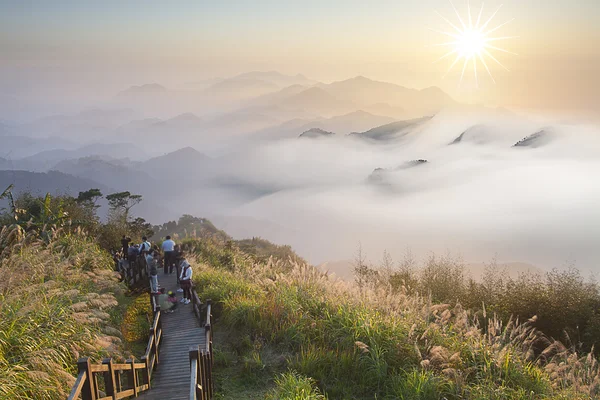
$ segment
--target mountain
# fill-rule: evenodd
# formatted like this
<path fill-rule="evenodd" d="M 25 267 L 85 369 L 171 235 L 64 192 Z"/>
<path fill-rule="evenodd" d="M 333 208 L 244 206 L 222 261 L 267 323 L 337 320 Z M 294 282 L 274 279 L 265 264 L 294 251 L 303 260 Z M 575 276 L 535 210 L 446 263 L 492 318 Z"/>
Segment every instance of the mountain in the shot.
<path fill-rule="evenodd" d="M 306 131 L 299 135 L 300 138 L 318 138 L 331 136 L 335 135 L 335 133 L 322 130 L 322 129 L 317 128 L 313 128 L 311 129 Z"/>
<path fill-rule="evenodd" d="M 115 163 L 96 157 L 84 157 L 74 160 L 70 160 L 62 161 L 55 165 L 52 170 L 79 177 L 93 180 L 107 186 L 111 186 L 117 190 L 128 190 L 134 192 L 139 192 L 145 190 L 146 186 L 150 185 L 151 181 L 150 177 L 146 174 L 142 172 L 133 170 L 126 166 Z"/>
<path fill-rule="evenodd" d="M 206 141 L 211 141 L 215 139 L 222 139 L 228 136 L 234 135 L 238 136 L 277 125 L 282 122 L 280 119 L 258 112 L 251 112 L 247 110 L 241 110 L 232 113 L 224 114 L 206 122 L 203 133 Z"/>
<path fill-rule="evenodd" d="M 410 115 L 418 116 L 434 114 L 445 107 L 457 104 L 452 98 L 440 89 L 436 87 L 432 87 L 421 90 L 411 89 L 390 83 L 375 81 L 362 76 L 357 77 L 342 81 L 334 82 L 330 84 L 318 84 L 317 86 L 338 99 L 344 99 L 357 105 L 361 108 L 384 103 L 394 108 L 400 108 L 405 112 Z"/>
<path fill-rule="evenodd" d="M 236 100 L 252 98 L 276 91 L 281 87 L 274 83 L 254 78 L 247 78 L 235 77 L 213 84 L 204 90 L 204 95 L 220 100 L 225 99 Z"/>
<path fill-rule="evenodd" d="M 555 136 L 555 132 L 550 129 L 544 129 L 528 136 L 519 141 L 512 146 L 515 147 L 526 147 L 535 148 L 543 146 L 551 142 Z"/>
<path fill-rule="evenodd" d="M 25 171 L 0 171 L 0 187 L 5 188 L 14 183 L 14 188 L 13 193 L 17 195 L 23 192 L 30 192 L 37 195 L 45 195 L 46 193 L 57 194 L 67 194 L 75 196 L 81 191 L 85 191 L 91 188 L 98 188 L 104 193 L 111 192 L 109 188 L 97 182 L 92 180 L 71 175 L 56 171 L 51 171 L 47 173 L 41 173 Z"/>
<path fill-rule="evenodd" d="M 74 160 L 70 160 L 62 161 L 55 165 L 52 170 L 79 177 L 95 181 L 122 191 L 128 190 L 134 192 L 144 192 L 148 186 L 152 186 L 152 180 L 148 174 L 142 171 L 137 171 L 119 163 L 114 163 L 98 157 L 85 157 Z"/>
<path fill-rule="evenodd" d="M 281 107 L 291 109 L 308 111 L 323 116 L 329 117 L 350 112 L 357 108 L 352 102 L 343 97 L 338 97 L 333 95 L 323 88 L 317 87 L 310 88 L 281 100 L 278 104 Z"/>
<path fill-rule="evenodd" d="M 131 120 L 137 114 L 129 108 L 117 108 L 115 109 L 91 109 L 82 111 L 76 114 L 68 115 L 53 115 L 37 119 L 32 122 L 20 125 L 14 128 L 17 133 L 24 136 L 36 137 L 51 136 L 57 136 L 80 142 L 87 140 L 92 137 L 103 136 L 109 134 L 112 129 Z"/>
<path fill-rule="evenodd" d="M 57 149 L 42 151 L 33 155 L 19 159 L 13 161 L 13 168 L 41 172 L 47 171 L 53 167 L 58 163 L 65 160 L 70 160 L 93 156 L 107 160 L 131 158 L 138 160 L 147 158 L 147 154 L 142 149 L 131 143 L 96 143 L 77 148 L 72 150 L 62 149 Z"/>
<path fill-rule="evenodd" d="M 319 128 L 328 131 L 344 134 L 348 134 L 352 132 L 358 132 L 367 130 L 375 126 L 380 126 L 391 123 L 395 120 L 389 117 L 376 115 L 360 110 L 358 110 L 347 114 L 336 116 L 311 124 L 310 128 Z"/>
<path fill-rule="evenodd" d="M 392 169 L 381 168 L 377 168 L 369 175 L 367 179 L 367 183 L 377 185 L 386 186 L 390 186 L 389 177 L 390 173 L 419 166 L 428 163 L 428 160 L 422 159 L 417 159 L 406 162 Z"/>
<path fill-rule="evenodd" d="M 190 147 L 186 147 L 161 156 L 152 158 L 138 165 L 138 170 L 145 172 L 150 176 L 161 181 L 176 180 L 181 184 L 182 180 L 186 180 L 199 177 L 207 173 L 207 169 L 211 163 L 211 158 Z"/>
<path fill-rule="evenodd" d="M 263 72 L 259 71 L 250 72 L 241 74 L 232 79 L 256 79 L 272 83 L 280 87 L 284 87 L 294 85 L 311 85 L 317 82 L 312 80 L 311 80 L 301 74 L 293 75 L 287 75 L 274 71 Z"/>
<path fill-rule="evenodd" d="M 252 99 L 251 104 L 254 107 L 269 105 L 276 105 L 289 97 L 300 93 L 310 88 L 309 86 L 298 84 L 285 87 L 278 91 L 271 93 L 265 94 L 254 99 Z"/>
<path fill-rule="evenodd" d="M 65 139 L 55 137 L 41 138 L 36 138 L 25 136 L 4 136 L 1 140 L 0 156 L 13 160 L 31 156 L 37 153 L 48 150 L 67 149 L 73 149 L 77 147 L 77 145 L 70 141 Z"/>
<path fill-rule="evenodd" d="M 364 132 L 360 132 L 351 133 L 350 136 L 366 139 L 381 141 L 398 140 L 412 133 L 416 133 L 423 124 L 429 121 L 433 117 L 423 117 L 421 118 L 395 122 L 374 128 Z"/>
<path fill-rule="evenodd" d="M 132 86 L 125 90 L 119 93 L 118 96 L 124 96 L 142 94 L 147 94 L 166 93 L 167 89 L 163 86 L 154 82 L 153 84 L 145 84 L 138 86 Z"/>

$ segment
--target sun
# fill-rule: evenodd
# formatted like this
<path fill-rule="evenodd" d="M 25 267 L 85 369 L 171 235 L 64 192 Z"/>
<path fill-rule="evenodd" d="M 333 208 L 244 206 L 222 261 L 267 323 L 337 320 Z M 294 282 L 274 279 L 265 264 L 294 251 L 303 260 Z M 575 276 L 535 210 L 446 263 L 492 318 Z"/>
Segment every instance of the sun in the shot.
<path fill-rule="evenodd" d="M 492 15 L 483 23 L 484 4 L 482 3 L 475 23 L 471 11 L 470 2 L 467 2 L 468 10 L 468 21 L 463 20 L 451 0 L 449 0 L 461 26 L 454 24 L 436 11 L 441 18 L 452 27 L 453 31 L 452 33 L 433 30 L 436 32 L 454 39 L 448 42 L 436 44 L 435 46 L 450 46 L 453 48 L 433 63 L 436 63 L 449 57 L 455 56 L 454 62 L 450 66 L 444 77 L 451 71 L 457 63 L 462 60 L 463 64 L 461 76 L 459 84 L 462 83 L 467 67 L 471 64 L 473 68 L 476 83 L 476 87 L 479 87 L 479 80 L 477 72 L 477 67 L 479 62 L 485 68 L 492 81 L 496 83 L 486 59 L 491 60 L 496 64 L 508 71 L 508 69 L 491 53 L 497 51 L 516 55 L 517 54 L 492 44 L 495 42 L 518 37 L 514 36 L 505 36 L 495 37 L 490 35 L 514 20 L 514 18 L 493 28 L 488 29 L 488 27 L 502 6 L 501 4 Z"/>

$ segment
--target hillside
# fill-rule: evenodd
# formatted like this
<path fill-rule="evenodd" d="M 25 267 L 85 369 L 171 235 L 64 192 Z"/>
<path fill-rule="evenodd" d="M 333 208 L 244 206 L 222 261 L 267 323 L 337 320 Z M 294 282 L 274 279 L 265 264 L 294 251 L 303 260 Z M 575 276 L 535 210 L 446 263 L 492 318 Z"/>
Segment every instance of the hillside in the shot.
<path fill-rule="evenodd" d="M 281 260 L 257 262 L 235 246 L 212 243 L 192 245 L 200 262 L 193 275 L 201 296 L 210 296 L 214 303 L 214 346 L 219 355 L 214 368 L 218 393 L 224 398 L 273 399 L 368 399 L 373 398 L 438 400 L 443 399 L 591 399 L 600 394 L 600 372 L 593 356 L 573 353 L 558 342 L 546 337 L 534 328 L 536 318 L 520 323 L 513 320 L 505 326 L 498 317 L 472 312 L 459 304 L 447 303 L 410 291 L 410 276 L 400 270 L 391 276 L 404 277 L 397 290 L 376 284 L 383 274 L 367 268 L 358 285 L 340 283 L 311 267 Z M 454 280 L 456 266 L 449 260 L 432 260 L 423 270 L 432 285 L 428 288 L 462 289 Z"/>
<path fill-rule="evenodd" d="M 75 380 L 77 359 L 81 356 L 90 356 L 98 361 L 109 354 L 117 362 L 124 362 L 127 356 L 125 342 L 120 330 L 120 317 L 125 311 L 124 295 L 125 287 L 118 282 L 110 255 L 83 235 L 63 235 L 58 240 L 45 243 L 40 239 L 30 240 L 26 245 L 15 246 L 20 250 L 10 253 L 3 247 L 8 231 L 4 227 L 0 233 L 0 300 L 0 398 L 14 400 L 37 399 L 49 400 L 66 399 Z"/>
<path fill-rule="evenodd" d="M 465 265 L 456 259 L 431 257 L 422 266 L 407 258 L 395 264 L 386 253 L 378 267 L 367 264 L 359 253 L 354 263 L 354 282 L 345 283 L 307 264 L 288 246 L 279 246 L 259 238 L 233 241 L 207 219 L 188 216 L 156 227 L 158 235 L 182 233 L 188 238 L 177 238 L 193 263 L 195 287 L 200 297 L 213 299 L 213 332 L 215 392 L 222 398 L 267 399 L 403 399 L 459 399 L 584 400 L 600 396 L 600 369 L 593 354 L 586 355 L 599 322 L 593 310 L 600 305 L 600 291 L 597 283 L 585 281 L 576 270 L 554 271 L 542 275 L 522 264 L 514 266 L 530 272 L 513 279 L 498 264 L 487 265 L 480 283 L 466 280 Z M 74 361 L 81 353 L 99 359 L 107 354 L 119 360 L 126 352 L 129 338 L 139 338 L 135 327 L 148 298 L 127 305 L 122 285 L 117 282 L 110 256 L 78 229 L 72 230 L 67 223 L 49 240 L 33 231 L 26 240 L 21 229 L 5 225 L 0 232 L 0 271 L 6 279 L 0 282 L 0 333 L 0 398 L 63 399 L 74 379 Z M 578 345 L 578 353 L 552 338 L 560 327 L 570 333 L 575 326 L 586 340 Z M 205 233 L 187 237 L 192 230 Z"/>

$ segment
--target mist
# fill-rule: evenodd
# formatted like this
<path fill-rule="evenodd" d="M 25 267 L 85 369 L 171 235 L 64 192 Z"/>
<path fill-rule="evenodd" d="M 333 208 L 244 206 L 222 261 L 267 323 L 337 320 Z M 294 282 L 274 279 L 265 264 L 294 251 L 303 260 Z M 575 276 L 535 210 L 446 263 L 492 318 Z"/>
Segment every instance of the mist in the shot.
<path fill-rule="evenodd" d="M 539 126 L 524 119 L 518 128 L 509 120 L 495 119 L 492 124 L 479 126 L 476 140 L 464 139 L 461 143 L 450 144 L 463 132 L 469 132 L 470 119 L 439 115 L 412 130 L 400 139 L 382 143 L 344 137 L 309 139 L 293 139 L 247 148 L 227 158 L 215 180 L 235 181 L 240 185 L 263 188 L 266 193 L 258 198 L 230 209 L 223 218 L 230 233 L 259 235 L 280 243 L 289 243 L 312 262 L 351 258 L 359 244 L 372 259 L 377 260 L 385 249 L 398 258 L 408 249 L 423 257 L 430 252 L 459 254 L 471 262 L 490 261 L 494 256 L 505 261 L 520 261 L 548 267 L 559 267 L 571 263 L 589 270 L 595 270 L 595 261 L 600 254 L 595 239 L 599 233 L 600 212 L 596 206 L 600 198 L 600 185 L 595 177 L 600 169 L 600 136 L 597 129 L 587 126 Z M 520 139 L 542 130 L 552 136 L 551 142 L 539 147 L 513 147 Z M 417 158 L 429 161 L 420 165 L 402 167 Z"/>
<path fill-rule="evenodd" d="M 600 180 L 600 128 L 584 119 L 544 118 L 504 109 L 461 104 L 437 88 L 412 89 L 360 76 L 327 84 L 301 75 L 287 75 L 272 71 L 247 73 L 229 78 L 217 78 L 173 88 L 154 83 L 125 87 L 98 101 L 91 92 L 88 100 L 64 101 L 54 115 L 39 111 L 35 103 L 25 109 L 32 115 L 22 122 L 21 114 L 0 123 L 0 185 L 15 184 L 15 190 L 73 194 L 96 186 L 107 193 L 124 190 L 144 195 L 144 202 L 133 211 L 156 225 L 188 213 L 208 218 L 236 238 L 259 236 L 279 244 L 289 244 L 312 264 L 351 259 L 360 244 L 370 260 L 377 262 L 385 249 L 397 260 L 408 250 L 421 259 L 431 253 L 460 255 L 466 262 L 479 263 L 496 259 L 506 262 L 525 262 L 547 269 L 573 264 L 589 272 L 598 271 L 595 261 L 600 255 L 596 240 L 600 233 Z"/>

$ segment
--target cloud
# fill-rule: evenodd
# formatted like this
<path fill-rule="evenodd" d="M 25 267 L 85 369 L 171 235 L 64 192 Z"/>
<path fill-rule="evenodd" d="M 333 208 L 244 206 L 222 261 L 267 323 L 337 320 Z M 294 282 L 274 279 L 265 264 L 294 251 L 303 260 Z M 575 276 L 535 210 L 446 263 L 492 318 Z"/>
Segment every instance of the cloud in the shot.
<path fill-rule="evenodd" d="M 359 241 L 375 260 L 385 248 L 397 256 L 408 247 L 421 254 L 431 251 L 460 253 L 471 262 L 489 260 L 496 254 L 503 260 L 519 260 L 552 267 L 574 259 L 581 268 L 594 268 L 599 252 L 596 240 L 600 233 L 600 182 L 597 178 L 600 167 L 600 133 L 597 128 L 587 126 L 541 125 L 537 122 L 515 117 L 489 118 L 459 118 L 449 115 L 440 115 L 401 138 L 380 143 L 345 137 L 288 140 L 259 145 L 229 157 L 215 182 L 234 179 L 241 184 L 267 188 L 265 195 L 227 211 L 230 217 L 250 217 L 277 225 L 277 233 L 266 224 L 256 223 L 257 234 L 282 243 L 289 243 L 314 262 L 351 257 Z M 551 138 L 538 147 L 513 147 L 520 139 L 544 129 L 552 132 Z M 476 125 L 480 126 L 477 140 L 448 144 L 463 132 Z M 367 179 L 375 168 L 384 168 L 382 180 L 376 184 Z M 428 159 L 427 163 L 407 168 L 397 168 L 414 159 Z M 230 220 L 232 230 L 236 230 L 234 218 Z"/>

